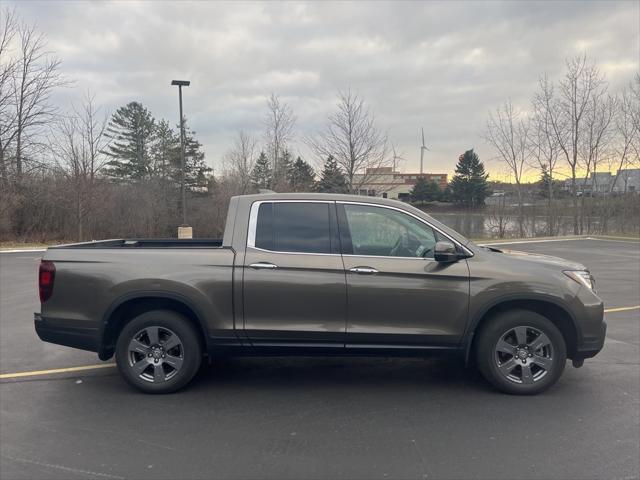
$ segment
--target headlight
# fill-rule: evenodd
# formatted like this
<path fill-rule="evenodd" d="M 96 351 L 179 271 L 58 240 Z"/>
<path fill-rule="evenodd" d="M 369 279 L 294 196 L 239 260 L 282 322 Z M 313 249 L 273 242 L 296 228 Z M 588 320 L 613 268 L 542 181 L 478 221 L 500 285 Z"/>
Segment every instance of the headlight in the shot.
<path fill-rule="evenodd" d="M 575 271 L 569 270 L 562 272 L 566 275 L 578 283 L 585 286 L 591 290 L 595 290 L 595 281 L 594 277 L 590 273 L 590 272 L 585 270 L 581 271 Z"/>

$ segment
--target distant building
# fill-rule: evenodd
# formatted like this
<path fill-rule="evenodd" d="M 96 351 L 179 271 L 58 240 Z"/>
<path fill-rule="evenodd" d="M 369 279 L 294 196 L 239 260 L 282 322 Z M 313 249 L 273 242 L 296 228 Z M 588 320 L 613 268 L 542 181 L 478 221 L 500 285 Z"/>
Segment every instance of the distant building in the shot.
<path fill-rule="evenodd" d="M 613 175 L 609 172 L 595 172 L 591 174 L 588 184 L 591 192 L 591 193 L 604 194 L 610 192 L 615 175 Z"/>
<path fill-rule="evenodd" d="M 597 172 L 591 173 L 589 179 L 585 182 L 584 178 L 576 178 L 576 193 L 590 195 L 603 195 L 611 192 L 618 193 L 623 193 L 640 192 L 640 169 L 620 169 L 615 176 L 610 172 Z M 571 191 L 571 179 L 566 179 L 563 186 L 563 190 L 567 191 Z"/>
<path fill-rule="evenodd" d="M 621 169 L 623 170 L 618 170 L 616 182 L 614 186 L 613 191 L 619 193 L 640 192 L 640 169 Z"/>
<path fill-rule="evenodd" d="M 405 200 L 409 199 L 410 193 L 418 179 L 422 177 L 431 182 L 435 182 L 442 191 L 447 187 L 447 174 L 437 174 L 427 173 L 423 174 L 415 173 L 402 173 L 394 171 L 392 167 L 381 167 L 379 168 L 370 168 L 366 170 L 366 174 L 355 174 L 353 181 L 354 185 L 359 185 L 358 195 L 362 195 L 382 197 L 394 199 Z"/>

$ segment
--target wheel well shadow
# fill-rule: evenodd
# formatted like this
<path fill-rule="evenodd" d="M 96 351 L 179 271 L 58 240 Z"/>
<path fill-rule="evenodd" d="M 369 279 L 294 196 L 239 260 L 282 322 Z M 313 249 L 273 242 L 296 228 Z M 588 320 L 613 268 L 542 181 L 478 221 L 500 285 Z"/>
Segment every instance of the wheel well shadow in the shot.
<path fill-rule="evenodd" d="M 512 310 L 528 310 L 539 314 L 550 320 L 560 331 L 564 339 L 567 350 L 567 357 L 571 359 L 575 354 L 577 342 L 577 332 L 571 316 L 561 307 L 552 303 L 539 300 L 510 300 L 491 307 L 481 318 L 477 323 L 469 350 L 468 359 L 473 362 L 478 337 L 481 331 L 497 314 Z"/>
<path fill-rule="evenodd" d="M 111 313 L 106 321 L 104 332 L 102 337 L 99 357 L 103 360 L 109 359 L 114 353 L 117 340 L 120 333 L 126 324 L 137 316 L 149 311 L 156 310 L 166 310 L 178 313 L 185 317 L 194 328 L 198 335 L 205 352 L 207 345 L 205 333 L 197 315 L 190 307 L 181 301 L 169 298 L 155 297 L 143 297 L 127 300 L 120 305 Z"/>

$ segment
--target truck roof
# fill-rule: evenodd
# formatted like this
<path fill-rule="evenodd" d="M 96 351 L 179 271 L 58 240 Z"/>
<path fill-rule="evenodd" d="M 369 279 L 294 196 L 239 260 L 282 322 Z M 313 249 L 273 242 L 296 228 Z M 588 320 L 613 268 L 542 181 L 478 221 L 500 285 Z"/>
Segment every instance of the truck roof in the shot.
<path fill-rule="evenodd" d="M 237 197 L 248 200 L 252 202 L 257 201 L 282 200 L 314 200 L 337 201 L 354 201 L 378 204 L 394 206 L 402 205 L 406 207 L 409 204 L 396 200 L 377 197 L 348 194 L 322 193 L 277 193 L 267 193 L 243 195 Z"/>

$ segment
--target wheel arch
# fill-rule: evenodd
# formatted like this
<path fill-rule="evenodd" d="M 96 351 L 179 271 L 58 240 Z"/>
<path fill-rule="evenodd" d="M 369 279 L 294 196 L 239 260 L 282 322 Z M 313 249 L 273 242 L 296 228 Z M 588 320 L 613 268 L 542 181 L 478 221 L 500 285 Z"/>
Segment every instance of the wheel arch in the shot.
<path fill-rule="evenodd" d="M 579 331 L 575 319 L 567 308 L 555 301 L 547 298 L 526 298 L 513 298 L 498 300 L 489 305 L 485 306 L 474 318 L 470 326 L 466 336 L 465 355 L 465 362 L 469 363 L 471 353 L 475 347 L 476 335 L 479 330 L 497 314 L 506 311 L 519 309 L 532 311 L 541 315 L 550 320 L 560 331 L 565 341 L 567 352 L 567 357 L 571 359 L 575 355 L 579 337 Z"/>
<path fill-rule="evenodd" d="M 138 292 L 126 295 L 115 301 L 109 308 L 104 315 L 99 334 L 99 348 L 98 355 L 101 360 L 107 360 L 113 356 L 118 336 L 124 326 L 131 320 L 142 313 L 153 310 L 169 310 L 181 314 L 188 319 L 196 331 L 206 352 L 210 352 L 210 344 L 202 314 L 189 300 L 182 295 L 170 292 L 152 291 Z"/>

